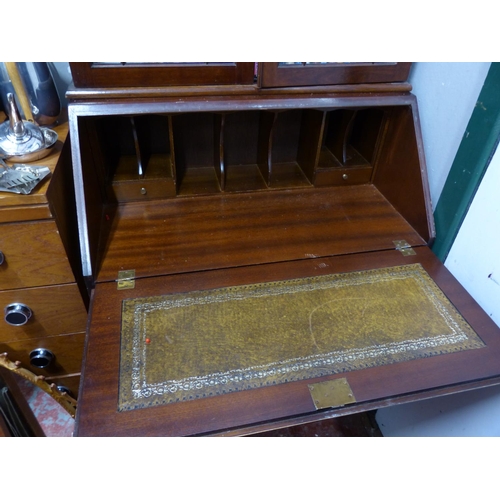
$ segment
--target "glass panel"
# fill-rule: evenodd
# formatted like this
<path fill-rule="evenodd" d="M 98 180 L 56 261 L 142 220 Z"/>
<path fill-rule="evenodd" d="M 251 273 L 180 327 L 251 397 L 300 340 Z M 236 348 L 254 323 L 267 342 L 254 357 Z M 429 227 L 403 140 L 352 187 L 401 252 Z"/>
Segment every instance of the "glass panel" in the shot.
<path fill-rule="evenodd" d="M 92 65 L 94 67 L 113 67 L 118 66 L 123 67 L 138 66 L 136 65 L 152 67 L 159 66 L 205 66 L 229 66 L 237 63 L 231 62 L 93 62 Z"/>
<path fill-rule="evenodd" d="M 278 65 L 279 67 L 286 66 L 302 67 L 307 66 L 326 66 L 324 65 L 330 66 L 347 65 L 364 66 L 369 65 L 367 66 L 374 65 L 392 65 L 397 64 L 394 62 L 279 62 Z"/>

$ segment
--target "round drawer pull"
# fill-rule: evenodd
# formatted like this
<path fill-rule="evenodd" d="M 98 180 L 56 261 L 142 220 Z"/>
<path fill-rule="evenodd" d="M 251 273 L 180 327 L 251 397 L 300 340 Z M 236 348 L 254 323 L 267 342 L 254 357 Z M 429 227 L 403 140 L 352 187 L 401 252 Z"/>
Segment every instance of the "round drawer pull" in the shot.
<path fill-rule="evenodd" d="M 55 356 L 50 350 L 42 348 L 38 348 L 30 352 L 30 364 L 37 368 L 46 368 L 52 363 L 55 358 Z"/>
<path fill-rule="evenodd" d="M 5 307 L 4 312 L 4 316 L 5 320 L 9 325 L 14 326 L 21 326 L 27 323 L 31 317 L 32 313 L 31 309 L 27 306 L 23 304 L 19 303 L 14 303 Z"/>
<path fill-rule="evenodd" d="M 61 393 L 65 393 L 69 396 L 73 398 L 74 396 L 73 392 L 68 388 L 65 386 L 61 385 L 57 385 L 56 387 Z"/>
<path fill-rule="evenodd" d="M 0 251 L 0 265 L 2 265 L 5 261 L 5 257 L 2 251 Z"/>

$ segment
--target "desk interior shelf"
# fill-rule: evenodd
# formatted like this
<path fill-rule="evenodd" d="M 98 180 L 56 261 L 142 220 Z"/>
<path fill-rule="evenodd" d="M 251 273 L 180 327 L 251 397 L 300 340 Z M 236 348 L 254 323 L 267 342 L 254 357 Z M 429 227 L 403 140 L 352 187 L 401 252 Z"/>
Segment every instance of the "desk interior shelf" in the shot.
<path fill-rule="evenodd" d="M 347 109 L 334 110 L 306 109 L 221 112 L 217 113 L 205 112 L 147 115 L 130 115 L 83 118 L 92 130 L 93 143 L 92 149 L 102 161 L 103 177 L 108 179 L 110 190 L 107 197 L 118 202 L 232 192 L 255 191 L 269 189 L 283 189 L 370 183 L 387 114 L 383 109 L 369 109 Z"/>

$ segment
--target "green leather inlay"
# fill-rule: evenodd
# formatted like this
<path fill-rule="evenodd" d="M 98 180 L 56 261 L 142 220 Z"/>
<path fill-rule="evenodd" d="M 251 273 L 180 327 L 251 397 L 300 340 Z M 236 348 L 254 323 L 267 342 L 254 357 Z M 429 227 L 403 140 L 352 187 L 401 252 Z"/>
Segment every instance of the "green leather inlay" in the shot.
<path fill-rule="evenodd" d="M 299 380 L 484 346 L 482 342 L 420 265 L 414 264 L 390 268 L 191 292 L 123 301 L 120 373 L 119 410 L 127 410 Z"/>

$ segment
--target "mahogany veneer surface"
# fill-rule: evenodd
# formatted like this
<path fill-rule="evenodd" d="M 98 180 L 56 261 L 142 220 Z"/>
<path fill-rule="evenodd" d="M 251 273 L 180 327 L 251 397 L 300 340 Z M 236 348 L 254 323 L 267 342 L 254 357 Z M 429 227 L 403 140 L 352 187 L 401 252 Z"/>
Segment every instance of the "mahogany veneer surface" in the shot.
<path fill-rule="evenodd" d="M 404 239 L 412 246 L 423 245 L 424 241 L 373 185 L 289 190 L 184 198 L 154 203 L 130 203 L 119 206 L 114 220 L 110 220 L 110 233 L 98 277 L 98 282 L 116 280 L 118 271 L 134 269 L 136 276 L 151 276 L 311 258 L 326 256 L 395 248 L 393 241 Z"/>

